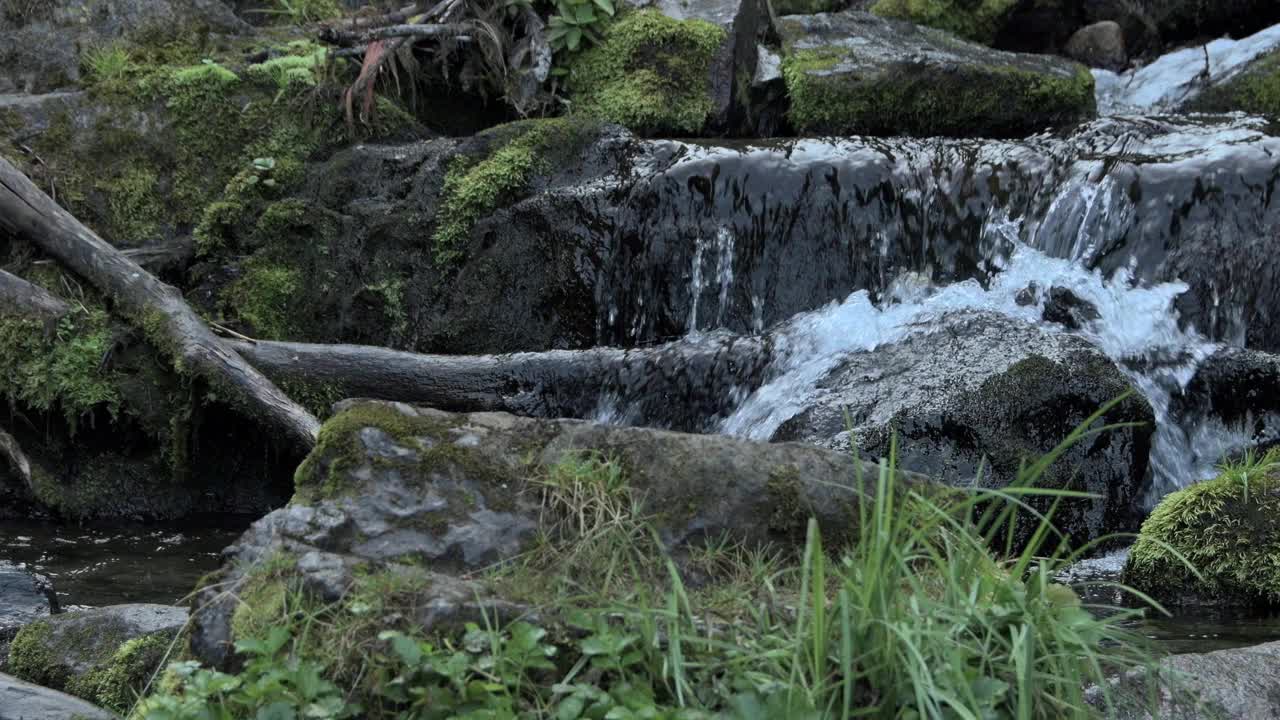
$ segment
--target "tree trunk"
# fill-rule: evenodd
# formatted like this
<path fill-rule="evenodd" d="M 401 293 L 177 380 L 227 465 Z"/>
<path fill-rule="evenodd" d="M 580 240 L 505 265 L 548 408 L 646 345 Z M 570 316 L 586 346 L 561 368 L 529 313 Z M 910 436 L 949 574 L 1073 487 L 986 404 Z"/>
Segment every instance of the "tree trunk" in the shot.
<path fill-rule="evenodd" d="M 586 417 L 598 411 L 607 400 L 635 406 L 648 417 L 684 412 L 690 424 L 732 410 L 735 390 L 749 390 L 758 387 L 771 354 L 767 339 L 712 336 L 649 348 L 630 350 L 602 348 L 484 356 L 452 356 L 409 353 L 379 347 L 230 340 L 229 345 L 254 366 L 278 382 L 304 385 L 337 397 L 359 397 L 416 403 L 453 411 L 504 411 L 539 417 Z"/>
<path fill-rule="evenodd" d="M 32 488 L 31 464 L 16 439 L 4 431 L 0 429 L 0 456 L 7 458 L 8 463 L 13 470 L 23 481 L 29 492 Z"/>
<path fill-rule="evenodd" d="M 95 286 L 113 303 L 116 310 L 139 325 L 156 346 L 170 353 L 180 369 L 205 380 L 248 415 L 257 417 L 304 451 L 315 445 L 319 422 L 219 339 L 183 300 L 178 291 L 157 279 L 62 209 L 12 165 L 0 157 L 0 229 L 34 245 Z"/>

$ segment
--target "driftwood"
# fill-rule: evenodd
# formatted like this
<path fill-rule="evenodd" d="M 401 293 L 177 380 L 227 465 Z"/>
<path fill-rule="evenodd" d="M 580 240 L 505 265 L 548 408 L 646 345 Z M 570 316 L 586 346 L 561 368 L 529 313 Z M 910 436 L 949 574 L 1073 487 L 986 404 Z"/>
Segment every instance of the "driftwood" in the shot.
<path fill-rule="evenodd" d="M 331 395 L 402 401 L 455 411 L 504 411 L 542 417 L 585 417 L 597 413 L 611 401 L 641 407 L 650 404 L 647 414 L 667 410 L 676 396 L 693 418 L 704 419 L 730 410 L 733 402 L 731 388 L 750 389 L 758 385 L 771 355 L 767 339 L 723 336 L 683 341 L 642 349 L 601 348 L 475 356 L 420 354 L 366 346 L 230 340 L 229 344 L 244 358 L 275 381 L 330 391 Z"/>
<path fill-rule="evenodd" d="M 326 28 L 319 36 L 322 41 L 340 47 L 349 47 L 366 44 L 375 41 L 397 38 L 414 40 L 440 37 L 457 38 L 466 36 L 475 31 L 473 27 L 462 24 L 402 24 L 357 31 L 348 31 Z"/>
<path fill-rule="evenodd" d="M 47 326 L 51 326 L 71 311 L 71 307 L 59 298 L 46 290 L 10 273 L 0 270 L 0 315 L 14 315 L 42 322 Z"/>
<path fill-rule="evenodd" d="M 259 418 L 304 452 L 314 446 L 320 423 L 224 343 L 183 300 L 179 292 L 156 278 L 67 213 L 7 161 L 0 157 L 0 231 L 29 242 L 96 287 L 121 314 L 141 326 L 153 342 L 173 355 L 173 359 L 187 372 L 204 379 L 241 407 L 242 411 Z"/>

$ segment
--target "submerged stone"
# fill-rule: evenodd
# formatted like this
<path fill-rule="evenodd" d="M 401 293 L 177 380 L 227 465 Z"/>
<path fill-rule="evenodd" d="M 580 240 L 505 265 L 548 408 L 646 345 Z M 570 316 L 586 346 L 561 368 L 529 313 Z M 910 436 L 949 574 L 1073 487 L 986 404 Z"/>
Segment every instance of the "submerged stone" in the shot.
<path fill-rule="evenodd" d="M 1000 52 L 964 41 L 941 30 L 880 18 L 867 13 L 847 11 L 841 13 L 783 18 L 778 22 L 785 49 L 784 70 L 791 101 L 790 120 L 797 131 L 808 134 L 937 135 L 964 137 L 1019 137 L 1050 127 L 1068 126 L 1094 116 L 1093 78 L 1084 67 L 1056 58 Z"/>

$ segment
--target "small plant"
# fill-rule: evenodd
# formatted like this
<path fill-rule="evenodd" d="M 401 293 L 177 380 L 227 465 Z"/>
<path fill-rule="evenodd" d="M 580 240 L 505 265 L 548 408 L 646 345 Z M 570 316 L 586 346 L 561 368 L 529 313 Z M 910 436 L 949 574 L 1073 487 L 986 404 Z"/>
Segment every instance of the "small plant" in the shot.
<path fill-rule="evenodd" d="M 132 56 L 128 49 L 117 43 L 88 49 L 82 57 L 82 63 L 91 81 L 97 88 L 109 91 L 119 91 L 127 85 L 129 78 L 135 67 Z"/>
<path fill-rule="evenodd" d="M 335 0 L 274 0 L 275 7 L 263 9 L 256 12 L 278 16 L 286 19 L 293 24 L 300 25 L 328 20 L 341 16 L 341 9 Z"/>
<path fill-rule="evenodd" d="M 331 682 L 322 677 L 323 667 L 296 657 L 289 650 L 291 635 L 287 627 L 275 627 L 270 630 L 265 639 L 247 639 L 236 642 L 236 650 L 248 658 L 242 671 L 235 676 L 202 668 L 195 662 L 172 663 L 167 672 L 176 692 L 156 694 L 141 701 L 129 716 L 137 720 L 232 720 L 240 718 L 337 720 L 358 716 L 360 709 L 358 705 L 346 703 L 340 690 Z"/>

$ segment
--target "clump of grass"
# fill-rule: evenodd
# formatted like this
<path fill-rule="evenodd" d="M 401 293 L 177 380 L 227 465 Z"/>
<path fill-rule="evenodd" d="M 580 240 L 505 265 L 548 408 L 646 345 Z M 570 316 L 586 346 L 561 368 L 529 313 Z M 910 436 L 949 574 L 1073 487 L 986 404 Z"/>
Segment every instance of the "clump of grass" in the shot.
<path fill-rule="evenodd" d="M 89 80 L 95 88 L 107 91 L 119 91 L 126 88 L 136 67 L 131 52 L 124 46 L 117 43 L 93 47 L 85 51 L 81 59 Z"/>
<path fill-rule="evenodd" d="M 274 0 L 274 7 L 262 9 L 259 12 L 275 16 L 296 25 L 300 25 L 332 19 L 341 15 L 341 9 L 336 0 Z"/>
<path fill-rule="evenodd" d="M 427 638 L 400 624 L 384 602 L 398 593 L 357 591 L 335 608 L 283 611 L 266 641 L 242 639 L 240 647 L 255 658 L 237 678 L 182 665 L 175 688 L 145 702 L 134 716 L 152 720 L 198 717 L 166 710 L 190 704 L 232 709 L 218 718 L 250 717 L 246 688 L 258 704 L 298 702 L 304 684 L 328 717 L 409 718 L 787 718 L 1086 718 L 1100 715 L 1115 703 L 1106 673 L 1152 661 L 1141 641 L 1122 627 L 1138 610 L 1090 613 L 1071 589 L 1055 582 L 1055 574 L 1085 550 L 1069 550 L 1052 526 L 1053 508 L 1041 515 L 1027 550 L 1005 554 L 993 552 L 1019 515 L 1030 512 L 1026 497 L 1075 498 L 1079 493 L 1034 488 L 1038 478 L 1067 444 L 1025 468 L 1012 488 L 930 496 L 898 483 L 894 448 L 874 478 L 855 478 L 866 499 L 858 511 L 856 536 L 848 546 L 826 547 L 816 521 L 810 519 L 804 546 L 793 550 L 746 547 L 724 538 L 672 558 L 648 529 L 622 467 L 602 454 L 572 455 L 546 472 L 538 487 L 549 518 L 545 545 L 489 576 L 497 587 L 538 584 L 547 594 L 543 622 L 473 623 L 462 633 Z M 307 647 L 306 637 L 343 613 L 364 618 L 363 638 L 373 622 L 387 625 L 373 645 L 365 643 L 358 667 Z M 1100 700 L 1085 701 L 1088 686 L 1101 687 Z M 698 574 L 697 583 L 731 591 L 716 594 L 690 584 Z M 1067 443 L 1105 429 L 1080 429 Z"/>

